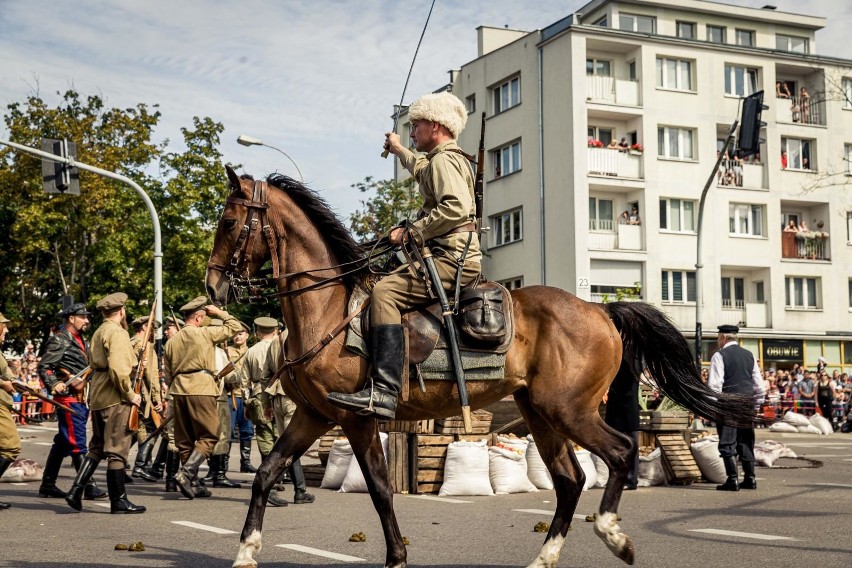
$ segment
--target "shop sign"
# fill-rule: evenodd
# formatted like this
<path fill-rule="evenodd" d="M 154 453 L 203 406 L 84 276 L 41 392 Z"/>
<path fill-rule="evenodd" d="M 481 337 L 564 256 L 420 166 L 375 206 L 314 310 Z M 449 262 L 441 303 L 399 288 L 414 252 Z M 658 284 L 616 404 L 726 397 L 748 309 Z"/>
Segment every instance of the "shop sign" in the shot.
<path fill-rule="evenodd" d="M 799 340 L 763 340 L 763 359 L 765 360 L 803 362 L 803 341 Z"/>

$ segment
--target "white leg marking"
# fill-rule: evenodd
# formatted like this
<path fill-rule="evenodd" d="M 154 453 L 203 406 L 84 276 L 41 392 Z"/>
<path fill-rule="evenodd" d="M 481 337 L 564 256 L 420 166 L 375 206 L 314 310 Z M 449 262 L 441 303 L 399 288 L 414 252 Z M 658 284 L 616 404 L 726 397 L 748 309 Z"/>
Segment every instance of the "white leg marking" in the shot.
<path fill-rule="evenodd" d="M 526 568 L 554 568 L 557 564 L 565 539 L 561 535 L 557 535 L 551 539 L 547 539 L 542 547 L 539 556 Z"/>
<path fill-rule="evenodd" d="M 617 517 L 615 513 L 609 512 L 597 515 L 594 525 L 594 531 L 604 542 L 611 551 L 618 556 L 624 549 L 628 542 L 627 536 L 622 532 L 620 527 L 617 523 Z"/>
<path fill-rule="evenodd" d="M 240 548 L 236 559 L 231 568 L 247 568 L 256 567 L 257 563 L 252 557 L 257 553 L 259 553 L 262 547 L 261 531 L 254 530 L 246 540 L 240 543 Z"/>

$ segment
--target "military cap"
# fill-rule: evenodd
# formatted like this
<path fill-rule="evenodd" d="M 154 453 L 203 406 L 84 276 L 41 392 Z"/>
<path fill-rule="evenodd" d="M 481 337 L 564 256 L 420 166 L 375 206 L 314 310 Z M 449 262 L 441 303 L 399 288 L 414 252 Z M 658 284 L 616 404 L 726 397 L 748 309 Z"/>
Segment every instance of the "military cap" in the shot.
<path fill-rule="evenodd" d="M 209 302 L 206 296 L 199 296 L 189 302 L 180 308 L 180 311 L 185 314 L 189 314 L 204 308 Z"/>
<path fill-rule="evenodd" d="M 112 311 L 124 306 L 128 298 L 127 293 L 119 292 L 107 295 L 97 303 L 96 308 L 101 311 Z"/>
<path fill-rule="evenodd" d="M 85 303 L 74 303 L 64 309 L 60 312 L 60 316 L 67 318 L 71 316 L 88 316 L 93 314 L 87 310 Z"/>
<path fill-rule="evenodd" d="M 133 328 L 140 328 L 147 323 L 149 317 L 141 316 L 136 318 L 130 323 Z M 161 327 L 160 322 L 154 320 L 154 329 Z"/>
<path fill-rule="evenodd" d="M 726 324 L 718 326 L 718 332 L 721 334 L 737 334 L 739 331 L 739 327 L 735 325 Z"/>
<path fill-rule="evenodd" d="M 8 319 L 0 312 L 0 324 L 10 323 L 9 322 L 11 321 Z M 244 326 L 246 325 L 244 324 L 243 324 Z"/>
<path fill-rule="evenodd" d="M 166 327 L 171 326 L 180 327 L 184 327 L 185 323 L 181 318 L 168 316 L 164 320 Z"/>
<path fill-rule="evenodd" d="M 273 318 L 269 317 L 259 317 L 254 320 L 254 323 L 257 328 L 263 331 L 270 331 L 277 330 L 279 326 L 277 321 Z"/>
<path fill-rule="evenodd" d="M 247 333 L 251 333 L 251 329 L 249 325 L 242 321 L 239 322 L 244 332 L 245 331 Z"/>

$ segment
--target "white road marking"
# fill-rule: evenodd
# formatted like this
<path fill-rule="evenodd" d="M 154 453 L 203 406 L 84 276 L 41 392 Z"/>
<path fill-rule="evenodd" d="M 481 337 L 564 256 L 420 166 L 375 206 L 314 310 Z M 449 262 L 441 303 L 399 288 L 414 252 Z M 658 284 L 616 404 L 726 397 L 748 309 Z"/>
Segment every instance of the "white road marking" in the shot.
<path fill-rule="evenodd" d="M 790 441 L 785 444 L 789 446 L 808 447 L 824 447 L 827 449 L 830 447 L 835 447 L 832 449 L 846 449 L 846 447 L 852 445 L 852 442 L 839 441 L 831 442 L 798 442 Z M 840 448 L 836 447 L 840 446 Z"/>
<path fill-rule="evenodd" d="M 802 453 L 802 456 L 809 458 L 822 458 L 837 457 L 841 457 L 840 455 L 836 454 L 812 454 Z"/>
<path fill-rule="evenodd" d="M 815 485 L 820 486 L 828 487 L 845 488 L 852 488 L 852 484 L 847 484 L 827 483 L 815 483 Z"/>
<path fill-rule="evenodd" d="M 345 562 L 363 562 L 365 559 L 309 547 L 296 544 L 278 544 L 274 546 L 322 557 Z"/>
<path fill-rule="evenodd" d="M 794 538 L 782 536 L 743 532 L 714 529 L 692 529 L 688 532 L 696 532 L 726 536 L 730 536 L 755 539 L 760 540 L 767 540 L 771 541 L 776 540 L 798 540 Z"/>
<path fill-rule="evenodd" d="M 51 442 L 34 442 L 34 445 L 45 446 L 51 446 L 54 444 Z"/>
<path fill-rule="evenodd" d="M 48 431 L 52 431 L 54 430 L 49 430 L 45 428 L 27 427 L 18 427 L 17 430 L 20 433 L 42 433 Z"/>
<path fill-rule="evenodd" d="M 472 503 L 471 501 L 456 499 L 452 499 L 444 497 L 440 497 L 431 495 L 411 495 L 410 497 L 418 499 L 449 503 Z"/>
<path fill-rule="evenodd" d="M 27 486 L 30 484 L 23 482 L 13 482 L 15 483 L 11 483 L 11 485 L 18 486 Z"/>
<path fill-rule="evenodd" d="M 546 515 L 553 517 L 555 511 L 541 509 L 512 509 L 512 511 L 526 513 Z M 586 515 L 574 514 L 573 517 L 575 519 L 582 520 L 586 520 Z"/>
<path fill-rule="evenodd" d="M 215 533 L 218 534 L 237 534 L 237 532 L 230 530 L 197 523 L 189 521 L 172 521 L 173 524 L 175 524 L 188 527 Z"/>
<path fill-rule="evenodd" d="M 109 503 L 94 503 L 94 505 L 100 507 L 109 509 L 111 506 L 111 504 Z"/>

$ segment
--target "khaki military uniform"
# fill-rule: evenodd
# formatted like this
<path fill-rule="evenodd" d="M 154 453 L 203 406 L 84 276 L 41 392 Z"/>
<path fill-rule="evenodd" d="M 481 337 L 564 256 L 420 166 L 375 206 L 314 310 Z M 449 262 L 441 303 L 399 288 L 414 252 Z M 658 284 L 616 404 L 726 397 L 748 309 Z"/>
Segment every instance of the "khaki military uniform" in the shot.
<path fill-rule="evenodd" d="M 470 242 L 462 275 L 462 285 L 469 283 L 480 273 L 481 253 L 478 234 L 465 232 L 447 235 L 447 233 L 475 220 L 474 181 L 468 160 L 454 150 L 460 150 L 455 140 L 442 143 L 426 155 L 419 155 L 405 149 L 400 157 L 401 164 L 416 178 L 423 203 L 419 219 L 412 224 L 412 236 L 418 240 L 429 241 L 438 273 L 445 288 L 449 290 L 454 285 L 458 263 L 470 236 Z M 422 279 L 406 265 L 378 282 L 372 293 L 371 325 L 401 324 L 401 311 L 432 300 Z"/>
<path fill-rule="evenodd" d="M 270 380 L 279 368 L 279 360 L 284 343 L 288 336 L 288 330 L 284 329 L 277 340 L 271 343 L 264 374 L 264 380 L 268 386 L 264 391 L 269 398 L 275 422 L 278 436 L 283 434 L 296 410 L 296 405 L 283 389 L 280 378 L 270 385 Z"/>
<path fill-rule="evenodd" d="M 216 365 L 214 345 L 226 341 L 238 333 L 242 328 L 236 317 L 227 313 L 223 319 L 223 326 L 198 327 L 187 325 L 166 343 L 164 360 L 165 376 L 174 408 L 174 434 L 176 446 L 181 455 L 181 461 L 185 462 L 194 449 L 209 457 L 219 438 L 219 421 L 216 400 L 220 393 L 220 386 L 213 380 L 216 372 Z"/>
<path fill-rule="evenodd" d="M 228 454 L 230 449 L 231 427 L 231 406 L 230 389 L 228 383 L 232 383 L 240 381 L 235 376 L 235 372 L 231 372 L 222 379 L 219 385 L 220 391 L 217 397 L 217 410 L 219 422 L 218 440 L 212 451 L 212 455 L 223 455 Z M 220 347 L 216 347 L 218 364 L 217 365 L 217 372 L 221 371 L 226 366 L 231 362 L 230 356 L 227 350 Z"/>
<path fill-rule="evenodd" d="M 268 385 L 269 376 L 266 370 L 271 347 L 276 340 L 262 339 L 250 348 L 244 358 L 241 373 L 241 379 L 243 383 L 248 385 L 244 393 L 244 403 L 248 415 L 255 427 L 255 437 L 260 453 L 264 457 L 270 453 L 277 437 L 274 422 L 265 418 L 264 407 L 265 390 Z"/>
<path fill-rule="evenodd" d="M 14 420 L 12 411 L 13 405 L 13 400 L 11 394 L 0 388 L 0 458 L 6 458 L 13 461 L 19 454 L 21 450 L 21 443 Z M 0 355 L 0 380 L 11 381 L 16 379 L 8 366 L 6 359 Z"/>
<path fill-rule="evenodd" d="M 161 401 L 159 370 L 156 354 L 153 345 L 148 349 L 147 361 L 144 370 L 142 395 L 144 406 L 139 408 L 140 417 L 136 440 L 141 443 L 148 435 L 148 431 L 156 428 L 151 417 L 151 407 L 159 405 Z M 144 340 L 135 334 L 130 340 L 136 360 L 141 362 L 144 351 Z M 131 377 L 136 378 L 138 364 L 132 370 Z"/>
<path fill-rule="evenodd" d="M 91 338 L 89 359 L 93 371 L 90 377 L 89 392 L 89 406 L 92 413 L 92 436 L 87 457 L 98 461 L 108 459 L 108 469 L 124 469 L 131 443 L 133 433 L 127 428 L 131 413 L 138 410 L 131 402 L 135 396 L 131 383 L 131 373 L 137 362 L 127 331 L 114 321 L 106 319 Z"/>

